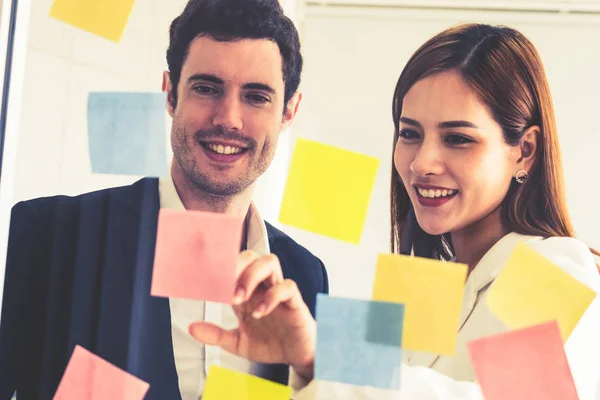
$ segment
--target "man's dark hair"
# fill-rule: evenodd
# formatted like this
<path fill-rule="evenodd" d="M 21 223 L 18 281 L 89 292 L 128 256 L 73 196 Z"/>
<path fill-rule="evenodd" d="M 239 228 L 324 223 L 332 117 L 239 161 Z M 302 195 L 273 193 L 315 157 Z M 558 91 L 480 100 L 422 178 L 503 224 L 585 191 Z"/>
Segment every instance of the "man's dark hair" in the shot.
<path fill-rule="evenodd" d="M 219 41 L 233 41 L 241 39 L 266 39 L 275 42 L 278 46 L 282 57 L 283 65 L 282 69 L 285 86 L 284 103 L 284 108 L 299 87 L 303 61 L 300 52 L 300 43 L 298 33 L 292 21 L 285 16 L 278 0 L 190 0 L 181 14 L 173 20 L 170 29 L 170 43 L 167 52 L 167 59 L 173 90 L 173 108 L 177 103 L 177 87 L 180 80 L 183 65 L 188 55 L 190 43 L 197 37 L 208 35 Z"/>

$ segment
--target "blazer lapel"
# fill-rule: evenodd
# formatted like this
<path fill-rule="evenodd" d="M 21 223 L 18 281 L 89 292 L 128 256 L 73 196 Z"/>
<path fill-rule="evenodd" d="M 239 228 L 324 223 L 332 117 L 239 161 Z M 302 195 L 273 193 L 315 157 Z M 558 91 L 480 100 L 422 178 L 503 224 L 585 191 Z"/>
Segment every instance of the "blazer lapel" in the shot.
<path fill-rule="evenodd" d="M 145 179 L 140 182 L 139 194 L 133 198 L 129 205 L 129 209 L 133 216 L 132 221 L 135 233 L 122 238 L 124 242 L 123 250 L 125 259 L 131 260 L 134 277 L 130 319 L 127 370 L 151 385 L 145 400 L 172 399 L 181 399 L 174 359 L 171 326 L 170 304 L 167 298 L 154 297 L 150 295 L 158 216 L 160 205 L 157 179 Z"/>

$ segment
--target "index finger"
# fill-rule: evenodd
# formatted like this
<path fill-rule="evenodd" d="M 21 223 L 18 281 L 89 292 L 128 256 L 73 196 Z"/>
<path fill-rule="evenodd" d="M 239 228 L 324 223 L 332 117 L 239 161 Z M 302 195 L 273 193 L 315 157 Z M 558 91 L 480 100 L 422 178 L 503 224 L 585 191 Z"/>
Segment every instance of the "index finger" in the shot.
<path fill-rule="evenodd" d="M 235 275 L 237 280 L 246 268 L 251 265 L 259 258 L 259 254 L 252 250 L 246 250 L 239 253 L 236 266 L 236 270 Z"/>

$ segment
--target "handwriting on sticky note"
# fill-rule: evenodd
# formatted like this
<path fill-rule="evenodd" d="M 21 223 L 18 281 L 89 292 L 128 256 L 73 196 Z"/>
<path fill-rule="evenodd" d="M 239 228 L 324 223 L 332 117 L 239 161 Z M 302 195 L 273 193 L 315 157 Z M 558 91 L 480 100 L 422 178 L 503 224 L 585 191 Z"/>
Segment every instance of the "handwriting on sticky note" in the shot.
<path fill-rule="evenodd" d="M 134 4 L 134 0 L 54 0 L 50 12 L 50 16 L 71 25 L 102 37 L 117 43 L 120 41 Z"/>
<path fill-rule="evenodd" d="M 80 346 L 76 346 L 53 399 L 58 400 L 142 400 L 149 388 L 149 384 L 115 366 Z"/>
<path fill-rule="evenodd" d="M 366 217 L 369 203 L 379 163 L 378 159 L 307 140 L 299 139 L 294 152 L 279 217 L 281 223 L 297 227 L 315 233 L 356 244 L 359 243 Z"/>
<path fill-rule="evenodd" d="M 487 298 L 487 304 L 492 312 L 511 329 L 516 329 L 549 321 L 557 320 L 563 340 L 566 340 L 581 317 L 596 295 L 594 291 L 583 284 L 528 246 L 521 242 L 516 247 L 499 275 L 490 289 Z"/>
<path fill-rule="evenodd" d="M 317 298 L 317 348 L 315 358 L 315 379 L 345 383 L 360 386 L 371 386 L 386 389 L 399 390 L 401 361 L 402 327 L 405 308 L 402 304 L 333 297 L 319 294 Z"/>
<path fill-rule="evenodd" d="M 203 395 L 201 400 L 221 400 L 225 399 L 248 400 L 290 400 L 293 388 L 255 376 L 231 370 L 215 365 L 211 365 L 208 374 Z"/>
<path fill-rule="evenodd" d="M 92 171 L 96 173 L 150 176 L 168 176 L 166 143 L 165 112 L 166 97 L 165 93 L 98 93 L 89 93 L 88 106 L 88 137 Z"/>
<path fill-rule="evenodd" d="M 167 209 L 161 209 L 159 213 L 151 294 L 155 296 L 183 298 L 231 304 L 233 298 L 237 257 L 240 251 L 243 223 L 243 219 L 223 214 L 194 211 L 183 211 Z"/>
<path fill-rule="evenodd" d="M 455 349 L 463 292 L 467 271 L 467 266 L 463 264 L 443 262 L 429 259 L 399 255 L 381 254 L 378 259 L 373 290 L 373 300 L 403 303 L 405 307 L 405 314 L 403 345 L 404 349 L 423 351 L 438 354 L 452 355 Z"/>
<path fill-rule="evenodd" d="M 564 350 L 557 322 L 551 322 L 479 339 L 468 343 L 469 350 L 477 378 L 486 400 L 499 400 L 503 399 L 520 400 L 540 399 L 549 400 L 577 400 L 578 396 Z"/>

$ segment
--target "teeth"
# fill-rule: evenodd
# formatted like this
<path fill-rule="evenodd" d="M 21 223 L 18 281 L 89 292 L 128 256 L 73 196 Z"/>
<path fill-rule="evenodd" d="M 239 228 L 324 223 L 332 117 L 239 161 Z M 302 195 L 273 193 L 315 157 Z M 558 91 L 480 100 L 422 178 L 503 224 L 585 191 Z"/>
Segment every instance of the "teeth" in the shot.
<path fill-rule="evenodd" d="M 226 154 L 224 155 L 237 154 L 239 153 L 244 149 L 236 147 L 219 145 L 213 144 L 207 144 L 206 146 L 211 150 L 219 154 Z"/>
<path fill-rule="evenodd" d="M 432 198 L 445 197 L 454 195 L 457 191 L 453 190 L 445 190 L 447 189 L 442 190 L 438 189 L 439 190 L 417 188 L 419 193 L 422 197 L 428 198 Z"/>

